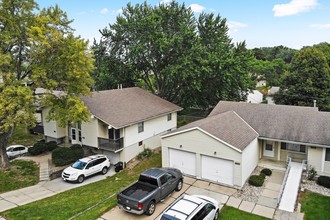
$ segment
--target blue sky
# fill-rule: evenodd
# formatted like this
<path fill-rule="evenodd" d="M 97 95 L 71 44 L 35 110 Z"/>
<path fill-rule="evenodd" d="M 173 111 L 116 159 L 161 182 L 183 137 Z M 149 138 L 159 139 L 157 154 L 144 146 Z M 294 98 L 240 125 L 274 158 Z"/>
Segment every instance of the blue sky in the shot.
<path fill-rule="evenodd" d="M 186 6 L 191 8 L 197 16 L 202 12 L 220 14 L 220 16 L 227 19 L 227 23 L 230 29 L 229 32 L 230 36 L 234 42 L 240 42 L 245 40 L 248 48 L 263 47 L 268 47 L 282 45 L 292 48 L 299 49 L 303 46 L 308 46 L 322 42 L 330 42 L 330 0 L 189 0 L 185 1 L 177 0 L 181 3 L 184 2 Z M 99 40 L 100 37 L 99 30 L 105 28 L 110 23 L 114 23 L 117 16 L 121 13 L 121 9 L 129 3 L 133 4 L 141 4 L 145 0 L 134 0 L 130 1 L 122 0 L 35 0 L 41 8 L 57 4 L 59 5 L 61 9 L 67 12 L 69 18 L 75 21 L 71 24 L 76 30 L 76 34 L 91 41 L 95 38 Z M 148 0 L 147 3 L 154 6 L 160 3 L 165 3 L 169 0 Z"/>

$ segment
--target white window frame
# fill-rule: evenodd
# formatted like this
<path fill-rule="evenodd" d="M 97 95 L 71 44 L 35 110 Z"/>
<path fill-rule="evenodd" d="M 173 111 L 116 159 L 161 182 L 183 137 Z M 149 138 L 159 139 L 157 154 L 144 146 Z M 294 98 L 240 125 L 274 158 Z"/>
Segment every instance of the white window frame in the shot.
<path fill-rule="evenodd" d="M 144 131 L 144 122 L 139 122 L 138 125 L 138 133 L 140 133 Z"/>

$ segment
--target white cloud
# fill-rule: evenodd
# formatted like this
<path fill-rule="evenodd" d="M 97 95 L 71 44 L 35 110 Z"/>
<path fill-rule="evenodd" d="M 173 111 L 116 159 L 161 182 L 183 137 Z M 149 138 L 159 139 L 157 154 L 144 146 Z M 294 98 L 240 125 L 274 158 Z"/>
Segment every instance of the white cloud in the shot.
<path fill-rule="evenodd" d="M 330 29 L 330 23 L 326 24 L 312 24 L 308 26 L 312 28 L 323 29 Z"/>
<path fill-rule="evenodd" d="M 193 12 L 197 12 L 200 13 L 204 11 L 205 9 L 205 7 L 198 4 L 192 4 L 189 6 Z"/>
<path fill-rule="evenodd" d="M 102 8 L 100 11 L 101 14 L 106 14 L 110 11 L 106 8 Z"/>
<path fill-rule="evenodd" d="M 163 4 L 166 5 L 172 2 L 172 0 L 163 0 L 159 2 L 161 3 L 159 4 Z"/>
<path fill-rule="evenodd" d="M 298 14 L 304 12 L 306 12 L 312 9 L 313 9 L 319 5 L 317 1 L 318 0 L 291 0 L 289 3 L 281 4 L 274 5 L 273 9 L 275 18 L 276 17 L 289 16 Z"/>
<path fill-rule="evenodd" d="M 234 21 L 228 21 L 227 24 L 229 28 L 243 28 L 248 26 L 246 24 Z"/>
<path fill-rule="evenodd" d="M 122 14 L 123 12 L 123 10 L 121 9 L 119 9 L 114 12 L 117 14 Z"/>
<path fill-rule="evenodd" d="M 234 21 L 228 21 L 227 23 L 229 30 L 228 34 L 229 33 L 230 34 L 238 32 L 240 28 L 243 28 L 247 27 L 247 24 L 242 23 Z"/>

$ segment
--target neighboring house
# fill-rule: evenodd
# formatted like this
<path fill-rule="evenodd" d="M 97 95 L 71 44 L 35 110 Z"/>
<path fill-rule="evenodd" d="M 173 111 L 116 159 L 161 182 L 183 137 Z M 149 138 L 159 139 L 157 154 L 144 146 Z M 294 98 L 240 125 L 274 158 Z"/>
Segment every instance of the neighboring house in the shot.
<path fill-rule="evenodd" d="M 126 88 L 122 89 L 93 92 L 91 96 L 82 97 L 82 100 L 92 114 L 90 121 L 64 128 L 59 126 L 55 121 L 46 122 L 45 118 L 48 114 L 49 108 L 43 108 L 43 116 L 45 137 L 46 141 L 54 140 L 60 143 L 80 144 L 91 148 L 109 156 L 113 164 L 119 161 L 127 162 L 133 158 L 140 152 L 147 148 L 153 149 L 160 146 L 160 135 L 175 129 L 177 125 L 177 112 L 182 110 L 180 107 L 143 90 L 139 88 L 135 87 L 133 88 Z"/>
<path fill-rule="evenodd" d="M 263 100 L 263 95 L 260 91 L 256 90 L 254 90 L 250 92 L 247 97 L 247 102 L 250 103 L 257 103 L 257 104 L 262 102 Z"/>
<path fill-rule="evenodd" d="M 277 93 L 280 89 L 280 87 L 278 87 L 272 86 L 274 87 L 270 87 L 272 88 L 268 90 L 268 95 L 267 93 L 266 99 L 268 104 L 275 104 L 274 100 L 272 96 Z"/>
<path fill-rule="evenodd" d="M 330 175 L 330 112 L 320 112 L 317 108 L 293 106 L 256 104 L 239 102 L 220 101 L 207 118 L 194 122 L 162 136 L 162 166 L 178 167 L 186 174 L 236 187 L 241 188 L 257 165 L 260 159 L 266 159 L 274 161 L 287 161 L 288 157 L 297 162 L 307 160 L 309 165 L 313 166 L 320 175 Z"/>

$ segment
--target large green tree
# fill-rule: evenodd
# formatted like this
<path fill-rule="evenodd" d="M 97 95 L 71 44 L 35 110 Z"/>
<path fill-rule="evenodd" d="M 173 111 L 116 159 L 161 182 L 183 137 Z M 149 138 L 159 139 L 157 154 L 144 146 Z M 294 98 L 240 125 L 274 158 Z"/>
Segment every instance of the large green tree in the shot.
<path fill-rule="evenodd" d="M 245 100 L 249 90 L 254 88 L 255 84 L 251 81 L 251 77 L 248 73 L 248 65 L 253 59 L 253 55 L 251 51 L 247 50 L 244 42 L 234 45 L 228 35 L 228 28 L 226 23 L 226 19 L 218 15 L 202 13 L 199 17 L 197 25 L 201 50 L 201 56 L 197 69 L 199 77 L 195 80 L 201 84 L 196 90 L 197 94 L 195 97 L 196 105 L 201 107 L 204 109 L 214 106 L 221 100 L 234 100 L 238 101 Z"/>
<path fill-rule="evenodd" d="M 94 75 L 97 89 L 105 89 L 116 88 L 118 83 L 124 86 L 136 85 L 144 88 L 159 96 L 184 107 L 196 106 L 207 108 L 214 106 L 221 99 L 228 99 L 243 100 L 250 85 L 246 64 L 242 61 L 252 59 L 251 53 L 245 48 L 245 43 L 233 45 L 228 35 L 226 20 L 212 14 L 201 14 L 197 20 L 191 10 L 184 5 L 173 1 L 168 4 L 160 4 L 154 7 L 147 4 L 128 5 L 118 17 L 115 23 L 102 30 L 102 38 L 99 43 L 95 42 L 93 48 L 95 52 L 96 68 Z"/>
<path fill-rule="evenodd" d="M 307 106 L 313 106 L 313 102 L 315 99 L 320 110 L 330 111 L 330 69 L 324 53 L 316 48 L 307 47 L 300 50 L 294 57 L 289 71 L 284 74 L 281 80 L 282 81 L 280 90 L 274 97 L 276 104 L 296 105 Z"/>
<path fill-rule="evenodd" d="M 66 13 L 57 6 L 39 10 L 38 5 L 32 0 L 1 0 L 0 5 L 0 169 L 6 169 L 10 166 L 5 148 L 17 124 L 23 124 L 27 126 L 34 126 L 36 105 L 49 106 L 51 109 L 48 118 L 59 122 L 63 127 L 71 122 L 79 122 L 88 119 L 89 112 L 80 100 L 80 95 L 89 93 L 93 81 L 89 75 L 93 68 L 93 59 L 87 48 L 87 42 L 73 35 L 73 30 L 70 26 L 71 21 L 67 17 Z M 35 89 L 41 87 L 45 89 L 43 94 L 35 95 Z M 53 95 L 55 90 L 63 91 L 60 96 Z"/>

